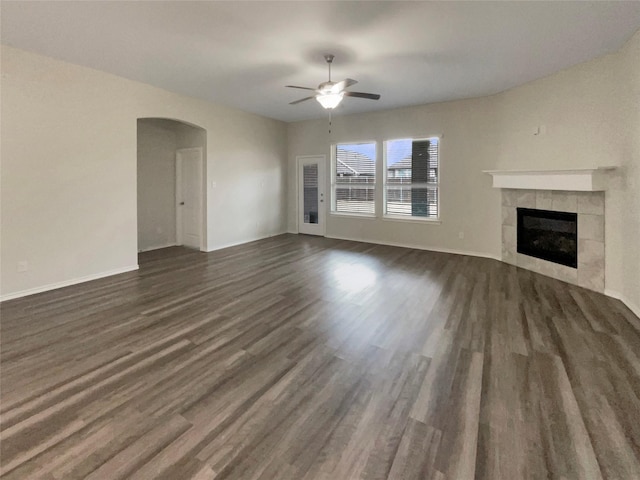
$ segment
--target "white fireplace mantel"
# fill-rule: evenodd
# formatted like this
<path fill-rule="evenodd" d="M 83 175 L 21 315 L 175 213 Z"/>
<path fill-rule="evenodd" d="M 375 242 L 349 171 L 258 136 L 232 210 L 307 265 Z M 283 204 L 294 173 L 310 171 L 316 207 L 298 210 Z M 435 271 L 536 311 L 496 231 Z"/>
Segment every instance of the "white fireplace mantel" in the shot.
<path fill-rule="evenodd" d="M 565 170 L 486 170 L 482 172 L 492 175 L 494 188 L 546 190 L 583 191 L 606 191 L 608 174 L 617 167 L 598 167 L 592 168 Z"/>

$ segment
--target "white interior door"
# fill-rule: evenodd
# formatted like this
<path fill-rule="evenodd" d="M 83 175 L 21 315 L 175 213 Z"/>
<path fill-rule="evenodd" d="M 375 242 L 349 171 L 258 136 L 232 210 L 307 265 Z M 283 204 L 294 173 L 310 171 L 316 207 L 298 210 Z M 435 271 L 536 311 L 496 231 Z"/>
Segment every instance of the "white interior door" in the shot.
<path fill-rule="evenodd" d="M 177 149 L 176 156 L 176 208 L 177 216 L 176 220 L 178 244 L 193 248 L 201 249 L 202 229 L 202 198 L 203 152 L 201 148 Z"/>
<path fill-rule="evenodd" d="M 325 165 L 326 161 L 325 156 L 303 156 L 298 158 L 298 229 L 299 233 L 318 235 L 324 235 L 325 229 L 325 216 L 326 212 L 325 191 Z"/>

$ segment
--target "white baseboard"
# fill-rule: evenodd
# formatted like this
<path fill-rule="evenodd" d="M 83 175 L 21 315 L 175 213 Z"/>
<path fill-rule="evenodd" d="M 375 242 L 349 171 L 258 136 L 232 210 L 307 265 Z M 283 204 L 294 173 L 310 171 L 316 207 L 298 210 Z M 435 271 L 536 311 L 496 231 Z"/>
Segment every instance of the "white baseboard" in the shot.
<path fill-rule="evenodd" d="M 381 245 L 391 246 L 437 252 L 471 256 L 494 259 L 501 261 L 501 257 L 482 252 L 469 251 L 426 246 L 422 245 L 411 244 L 395 242 L 388 242 L 376 241 L 369 239 L 361 239 L 344 237 L 340 236 L 326 235 L 327 238 L 360 242 Z"/>
<path fill-rule="evenodd" d="M 605 289 L 604 291 L 605 295 L 615 298 L 619 300 L 627 306 L 634 314 L 640 318 L 640 306 L 636 305 L 632 302 L 628 300 L 625 296 L 618 292 L 610 289 Z"/>
<path fill-rule="evenodd" d="M 11 293 L 0 295 L 0 302 L 23 297 L 31 295 L 61 288 L 111 276 L 132 271 L 138 270 L 139 266 L 137 264 L 121 268 L 107 271 L 59 282 Z"/>
<path fill-rule="evenodd" d="M 207 249 L 206 252 L 211 252 L 244 244 L 273 237 L 287 233 L 289 233 L 285 231 L 269 234 L 251 239 L 244 240 L 227 244 L 224 244 L 220 246 L 216 246 L 212 248 Z"/>
<path fill-rule="evenodd" d="M 147 247 L 142 249 L 138 250 L 138 253 L 142 253 L 155 250 L 171 247 L 177 246 L 177 243 L 173 242 L 174 243 L 169 243 L 160 245 Z"/>

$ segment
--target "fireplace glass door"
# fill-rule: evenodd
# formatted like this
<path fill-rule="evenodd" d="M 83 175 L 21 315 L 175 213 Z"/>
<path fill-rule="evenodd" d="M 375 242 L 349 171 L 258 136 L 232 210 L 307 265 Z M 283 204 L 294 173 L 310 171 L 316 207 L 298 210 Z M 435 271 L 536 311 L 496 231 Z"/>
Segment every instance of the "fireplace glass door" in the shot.
<path fill-rule="evenodd" d="M 517 252 L 531 256 L 571 267 L 577 268 L 577 213 L 560 212 L 522 208 L 517 208 Z"/>

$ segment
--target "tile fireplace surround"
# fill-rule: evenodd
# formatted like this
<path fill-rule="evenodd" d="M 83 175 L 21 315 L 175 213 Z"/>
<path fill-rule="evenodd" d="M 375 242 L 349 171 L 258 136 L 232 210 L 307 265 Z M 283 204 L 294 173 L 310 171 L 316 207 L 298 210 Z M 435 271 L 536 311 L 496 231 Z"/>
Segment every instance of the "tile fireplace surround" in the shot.
<path fill-rule="evenodd" d="M 502 260 L 508 263 L 599 292 L 604 292 L 605 278 L 604 191 L 590 191 L 576 192 L 570 191 L 530 190 L 502 188 Z M 517 207 L 577 213 L 578 221 L 578 265 L 577 269 L 521 254 L 516 252 Z"/>

